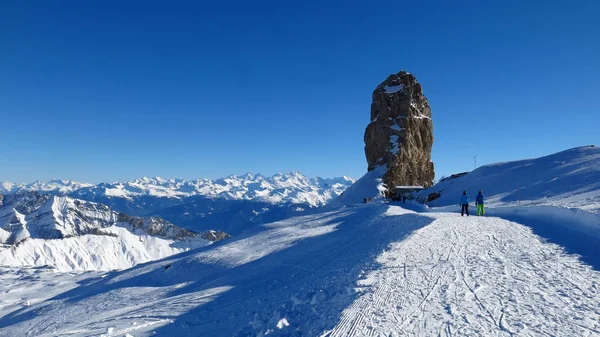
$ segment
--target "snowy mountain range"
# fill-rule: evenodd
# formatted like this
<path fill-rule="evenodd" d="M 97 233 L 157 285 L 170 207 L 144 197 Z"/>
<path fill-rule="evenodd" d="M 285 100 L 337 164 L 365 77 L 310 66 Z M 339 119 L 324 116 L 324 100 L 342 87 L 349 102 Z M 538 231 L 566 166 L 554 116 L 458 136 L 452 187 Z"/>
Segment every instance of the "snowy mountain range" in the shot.
<path fill-rule="evenodd" d="M 95 270 L 124 269 L 139 263 L 153 260 L 193 248 L 202 247 L 224 236 L 213 231 L 201 234 L 175 226 L 167 221 L 157 217 L 143 218 L 131 216 L 114 211 L 105 205 L 63 196 L 54 196 L 33 191 L 22 191 L 12 195 L 8 195 L 0 197 L 0 265 L 19 266 L 40 266 L 49 265 L 62 270 Z"/>
<path fill-rule="evenodd" d="M 241 200 L 251 200 L 270 203 L 286 203 L 307 204 L 313 207 L 325 205 L 328 201 L 342 193 L 346 188 L 352 184 L 355 180 L 347 176 L 329 179 L 317 177 L 309 178 L 296 171 L 285 174 L 276 174 L 270 177 L 266 177 L 259 174 L 232 175 L 217 180 L 203 179 L 186 180 L 182 179 L 165 179 L 158 177 L 151 178 L 145 177 L 126 182 L 105 183 L 95 184 L 81 183 L 68 180 L 53 180 L 47 183 L 37 182 L 26 184 L 16 184 L 9 182 L 0 182 L 0 194 L 12 194 L 24 190 L 29 190 L 57 194 L 68 194 L 74 197 L 87 200 L 98 198 L 122 198 L 131 200 L 142 197 L 159 197 L 181 199 L 193 196 L 201 196 L 212 199 Z"/>
<path fill-rule="evenodd" d="M 27 184 L 19 184 L 6 181 L 0 182 L 0 194 L 13 194 L 22 191 L 34 191 L 57 194 L 67 194 L 84 187 L 90 187 L 94 184 L 76 182 L 69 180 L 54 179 L 48 182 L 35 181 L 35 182 Z"/>
<path fill-rule="evenodd" d="M 13 194 L 25 190 L 33 190 L 56 195 L 67 195 L 73 198 L 101 203 L 116 211 L 136 216 L 159 216 L 178 226 L 202 232 L 213 230 L 223 231 L 235 236 L 250 227 L 264 223 L 275 221 L 298 215 L 311 213 L 339 195 L 356 180 L 349 177 L 331 178 L 308 178 L 297 171 L 286 174 L 278 174 L 268 177 L 257 174 L 233 175 L 218 180 L 200 179 L 193 180 L 152 178 L 146 177 L 127 182 L 105 183 L 94 185 L 79 183 L 66 180 L 54 180 L 46 184 L 39 182 L 21 185 L 5 182 L 1 184 L 5 194 Z"/>
<path fill-rule="evenodd" d="M 127 182 L 89 184 L 55 179 L 47 183 L 15 184 L 8 182 L 0 183 L 0 245 L 0 265 L 25 266 L 40 266 L 47 265 L 63 270 L 102 270 L 127 268 L 139 263 L 160 258 L 195 247 L 203 246 L 228 236 L 235 235 L 254 226 L 313 211 L 344 191 L 354 180 L 348 177 L 328 179 L 308 178 L 297 172 L 266 177 L 251 174 L 235 175 L 213 181 L 207 179 L 185 180 L 181 179 L 143 178 Z"/>
<path fill-rule="evenodd" d="M 387 336 L 593 336 L 600 335 L 600 257 L 597 252 L 600 239 L 599 148 L 586 147 L 573 149 L 545 157 L 484 166 L 463 176 L 442 182 L 424 193 L 442 192 L 435 205 L 426 206 L 415 202 L 391 202 L 381 197 L 382 171 L 373 170 L 360 179 L 331 205 L 313 214 L 295 217 L 250 228 L 242 235 L 160 260 L 105 274 L 74 275 L 51 272 L 45 269 L 4 269 L 0 274 L 0 336 L 53 336 L 58 335 L 81 336 Z M 456 204 L 463 189 L 472 195 L 482 188 L 489 200 L 487 217 L 460 217 Z M 367 205 L 362 202 L 364 197 L 374 197 Z"/>

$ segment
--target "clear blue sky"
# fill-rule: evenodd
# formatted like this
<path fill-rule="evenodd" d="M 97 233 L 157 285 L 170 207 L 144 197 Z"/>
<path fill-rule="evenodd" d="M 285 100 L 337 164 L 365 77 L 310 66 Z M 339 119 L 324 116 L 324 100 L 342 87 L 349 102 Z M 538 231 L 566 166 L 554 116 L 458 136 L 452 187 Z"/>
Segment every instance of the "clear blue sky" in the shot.
<path fill-rule="evenodd" d="M 360 2 L 284 1 L 51 1 L 0 2 L 0 128 L 3 140 L 0 152 L 0 179 L 21 182 L 62 178 L 93 182 L 123 180 L 144 176 L 215 178 L 235 173 L 256 172 L 267 174 L 297 170 L 309 176 L 361 176 L 366 170 L 363 135 L 369 120 L 372 90 L 390 74 L 404 69 L 416 75 L 432 107 L 435 137 L 433 156 L 438 177 L 473 168 L 473 156 L 478 155 L 478 164 L 540 156 L 580 145 L 600 144 L 600 1 L 460 1 L 460 6 L 451 1 L 364 1 Z"/>

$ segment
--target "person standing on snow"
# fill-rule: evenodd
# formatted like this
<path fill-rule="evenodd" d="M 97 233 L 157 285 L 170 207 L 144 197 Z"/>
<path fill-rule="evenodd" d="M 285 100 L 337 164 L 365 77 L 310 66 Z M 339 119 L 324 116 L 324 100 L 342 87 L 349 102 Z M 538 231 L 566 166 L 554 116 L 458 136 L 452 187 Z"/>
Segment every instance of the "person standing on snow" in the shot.
<path fill-rule="evenodd" d="M 465 212 L 467 216 L 469 216 L 468 207 L 469 202 L 469 198 L 466 191 L 463 191 L 463 195 L 462 195 L 460 200 L 461 210 L 461 216 L 465 216 L 464 215 Z"/>
<path fill-rule="evenodd" d="M 476 198 L 477 216 L 483 216 L 485 215 L 484 204 L 484 197 L 481 190 L 479 190 L 479 192 Z"/>

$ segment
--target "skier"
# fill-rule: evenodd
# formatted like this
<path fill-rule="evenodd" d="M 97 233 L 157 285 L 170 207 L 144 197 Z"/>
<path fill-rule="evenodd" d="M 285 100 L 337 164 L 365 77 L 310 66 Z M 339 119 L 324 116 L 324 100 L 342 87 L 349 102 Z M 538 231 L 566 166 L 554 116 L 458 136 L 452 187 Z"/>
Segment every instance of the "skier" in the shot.
<path fill-rule="evenodd" d="M 479 190 L 479 192 L 476 198 L 477 216 L 483 216 L 485 215 L 484 204 L 484 197 L 481 190 Z"/>
<path fill-rule="evenodd" d="M 466 191 L 463 191 L 463 195 L 462 195 L 460 200 L 461 212 L 461 216 L 465 216 L 464 215 L 465 212 L 467 216 L 469 216 L 468 207 L 469 202 L 469 198 Z"/>

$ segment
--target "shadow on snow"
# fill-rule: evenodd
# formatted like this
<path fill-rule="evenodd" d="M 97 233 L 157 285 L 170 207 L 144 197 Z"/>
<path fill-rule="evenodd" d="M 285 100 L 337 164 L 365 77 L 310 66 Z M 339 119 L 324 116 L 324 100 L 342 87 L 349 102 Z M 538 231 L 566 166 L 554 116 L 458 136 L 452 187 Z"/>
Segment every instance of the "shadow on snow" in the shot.
<path fill-rule="evenodd" d="M 576 223 L 572 229 L 566 224 L 544 219 L 537 219 L 533 217 L 516 214 L 502 215 L 500 217 L 506 220 L 512 221 L 526 226 L 532 229 L 533 233 L 539 236 L 547 241 L 562 246 L 567 253 L 578 255 L 581 261 L 589 265 L 596 270 L 600 271 L 600 243 L 598 238 L 581 231 L 576 230 Z"/>
<path fill-rule="evenodd" d="M 206 247 L 134 267 L 125 271 L 111 273 L 105 278 L 92 280 L 42 303 L 42 308 L 34 311 L 55 310 L 54 315 L 61 315 L 61 305 L 51 308 L 53 300 L 68 302 L 70 306 L 86 306 L 86 301 L 111 291 L 137 287 L 161 287 L 182 285 L 160 296 L 168 307 L 169 299 L 175 297 L 193 302 L 193 297 L 200 292 L 225 287 L 229 290 L 214 295 L 211 301 L 187 306 L 183 313 L 175 313 L 170 316 L 174 323 L 153 329 L 156 336 L 252 336 L 264 334 L 270 329 L 273 335 L 284 334 L 288 336 L 317 335 L 332 327 L 339 321 L 341 314 L 360 294 L 356 289 L 358 280 L 370 270 L 378 267 L 375 258 L 392 243 L 403 240 L 415 231 L 431 223 L 434 219 L 424 214 L 411 213 L 393 216 L 383 216 L 389 205 L 370 204 L 346 207 L 336 211 L 300 218 L 300 222 L 285 220 L 272 226 L 262 226 L 255 231 Z M 309 224 L 307 230 L 315 227 L 336 225 L 335 230 L 316 236 L 299 239 L 290 246 L 247 263 L 234 266 L 226 266 L 196 259 L 198 255 L 219 247 L 226 248 L 251 237 L 286 227 L 294 227 Z M 18 325 L 35 325 L 36 312 L 22 309 L 5 316 L 0 323 L 0 329 Z M 279 330 L 276 324 L 284 317 L 290 325 Z M 149 314 L 148 319 L 165 317 Z M 129 303 L 132 307 L 140 303 Z"/>

